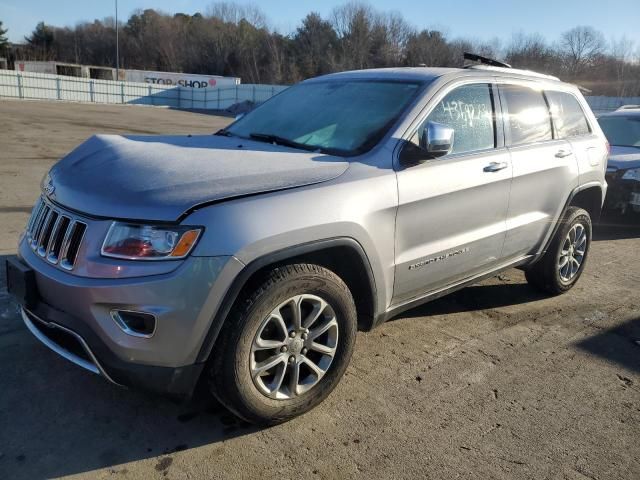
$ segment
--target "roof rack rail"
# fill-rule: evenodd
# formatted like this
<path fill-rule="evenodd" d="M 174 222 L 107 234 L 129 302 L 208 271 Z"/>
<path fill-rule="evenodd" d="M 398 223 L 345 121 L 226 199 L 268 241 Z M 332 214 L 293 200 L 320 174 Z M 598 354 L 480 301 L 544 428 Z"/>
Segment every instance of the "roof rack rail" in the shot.
<path fill-rule="evenodd" d="M 464 52 L 463 55 L 464 60 L 468 60 L 480 63 L 480 64 L 492 66 L 496 67 L 509 68 L 513 68 L 509 64 L 493 59 L 476 54 L 467 52 Z M 469 65 L 464 68 L 468 68 L 474 65 Z"/>
<path fill-rule="evenodd" d="M 526 75 L 532 77 L 542 78 L 546 79 L 559 81 L 560 79 L 557 77 L 528 70 L 518 69 L 514 68 L 509 64 L 475 54 L 466 52 L 464 54 L 464 59 L 474 61 L 480 63 L 469 64 L 464 66 L 465 69 L 478 69 L 495 71 L 507 73 Z"/>
<path fill-rule="evenodd" d="M 487 65 L 471 65 L 464 68 L 471 70 L 485 70 L 505 73 L 508 74 L 515 74 L 522 75 L 544 79 L 550 80 L 561 81 L 558 77 L 550 75 L 540 73 L 533 71 L 511 68 L 495 67 Z"/>

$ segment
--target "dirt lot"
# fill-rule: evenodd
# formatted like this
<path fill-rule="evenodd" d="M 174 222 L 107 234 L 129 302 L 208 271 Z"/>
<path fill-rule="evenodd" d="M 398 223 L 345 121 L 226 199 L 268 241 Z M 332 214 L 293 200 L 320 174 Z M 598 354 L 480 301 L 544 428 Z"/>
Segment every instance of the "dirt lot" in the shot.
<path fill-rule="evenodd" d="M 39 343 L 25 328 L 6 293 L 4 275 L 0 276 L 0 479 L 72 476 L 79 478 L 326 478 L 639 479 L 640 472 L 640 229 L 632 224 L 624 226 L 598 226 L 587 270 L 576 288 L 563 297 L 545 298 L 528 289 L 521 272 L 515 270 L 410 312 L 372 332 L 360 334 L 353 360 L 345 378 L 328 400 L 304 417 L 271 429 L 258 430 L 238 422 L 215 403 L 202 399 L 185 404 L 117 388 L 65 361 Z M 173 132 L 212 132 L 229 121 L 225 118 L 146 107 L 112 107 L 11 101 L 0 101 L 0 258 L 15 253 L 17 237 L 36 198 L 41 177 L 59 157 L 94 132 L 168 133 Z"/>

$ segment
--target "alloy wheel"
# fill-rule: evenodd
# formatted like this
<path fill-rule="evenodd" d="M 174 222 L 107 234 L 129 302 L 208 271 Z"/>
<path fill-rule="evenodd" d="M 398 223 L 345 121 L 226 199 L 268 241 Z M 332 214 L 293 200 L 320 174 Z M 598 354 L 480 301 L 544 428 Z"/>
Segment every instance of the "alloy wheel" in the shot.
<path fill-rule="evenodd" d="M 290 298 L 280 304 L 263 320 L 252 342 L 250 366 L 251 374 L 254 384 L 262 394 L 274 399 L 292 399 L 307 392 L 319 383 L 330 367 L 336 352 L 338 341 L 338 323 L 335 313 L 329 304 L 317 295 L 301 294 Z"/>
<path fill-rule="evenodd" d="M 587 244 L 587 232 L 584 226 L 577 222 L 569 231 L 563 243 L 558 262 L 558 269 L 561 280 L 566 283 L 570 282 L 577 274 L 584 260 Z"/>

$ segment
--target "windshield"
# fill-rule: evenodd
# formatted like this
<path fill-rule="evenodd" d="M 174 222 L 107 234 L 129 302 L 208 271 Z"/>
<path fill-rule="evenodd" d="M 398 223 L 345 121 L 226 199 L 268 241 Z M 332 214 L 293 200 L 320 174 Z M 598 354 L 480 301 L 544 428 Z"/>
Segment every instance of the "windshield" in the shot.
<path fill-rule="evenodd" d="M 302 83 L 289 88 L 235 122 L 225 131 L 229 134 L 300 148 L 347 156 L 360 154 L 369 150 L 378 142 L 417 95 L 422 84 L 417 82 L 338 80 L 334 81 Z"/>
<path fill-rule="evenodd" d="M 640 147 L 640 116 L 611 116 L 609 117 L 601 117 L 598 121 L 610 144 L 614 146 Z"/>

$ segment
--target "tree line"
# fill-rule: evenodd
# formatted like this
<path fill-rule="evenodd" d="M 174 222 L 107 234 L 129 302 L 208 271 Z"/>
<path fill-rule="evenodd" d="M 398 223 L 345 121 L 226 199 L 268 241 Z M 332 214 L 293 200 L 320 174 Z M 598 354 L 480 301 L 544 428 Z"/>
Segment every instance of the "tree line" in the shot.
<path fill-rule="evenodd" d="M 600 31 L 588 26 L 577 26 L 563 33 L 558 40 L 551 42 L 540 35 L 520 33 L 505 42 L 497 39 L 488 42 L 449 37 L 446 33 L 433 29 L 417 29 L 398 13 L 379 11 L 365 3 L 351 2 L 336 8 L 325 18 L 316 13 L 309 13 L 294 31 L 285 35 L 269 27 L 268 19 L 259 8 L 223 2 L 213 4 L 203 13 L 170 15 L 151 9 L 136 12 L 119 25 L 120 67 L 126 68 L 237 76 L 245 83 L 289 84 L 307 78 L 331 72 L 355 69 L 400 66 L 462 66 L 465 50 L 501 59 L 517 68 L 529 69 L 558 76 L 564 80 L 577 83 L 595 94 L 623 96 L 640 96 L 640 50 L 634 50 L 633 42 L 623 37 L 608 42 Z M 40 22 L 22 44 L 9 49 L 9 60 L 48 60 L 102 66 L 116 66 L 116 39 L 114 18 L 78 24 L 74 27 L 56 27 Z"/>

